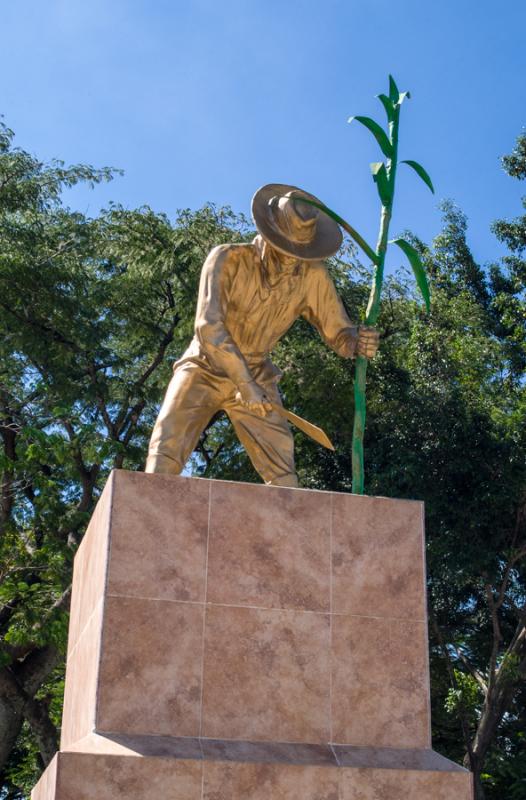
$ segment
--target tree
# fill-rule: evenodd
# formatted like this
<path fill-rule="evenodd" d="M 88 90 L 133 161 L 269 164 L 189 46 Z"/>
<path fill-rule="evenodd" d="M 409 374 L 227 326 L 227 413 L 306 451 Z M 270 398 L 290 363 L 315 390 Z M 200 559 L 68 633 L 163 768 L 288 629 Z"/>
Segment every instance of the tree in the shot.
<path fill-rule="evenodd" d="M 525 583 L 526 531 L 526 465 L 524 460 L 526 409 L 523 375 L 524 326 L 520 345 L 517 325 L 510 325 L 502 310 L 524 302 L 523 287 L 507 284 L 509 275 L 495 266 L 488 277 L 474 261 L 466 242 L 466 220 L 458 210 L 448 204 L 445 209 L 445 229 L 427 256 L 429 272 L 434 275 L 435 301 L 430 322 L 411 336 L 408 356 L 411 378 L 407 408 L 420 440 L 403 444 L 403 452 L 420 449 L 411 474 L 412 485 L 426 501 L 431 622 L 435 659 L 440 655 L 450 684 L 445 700 L 446 710 L 458 717 L 464 742 L 464 762 L 475 774 L 477 798 L 503 796 L 499 762 L 507 767 L 505 796 L 521 796 L 525 786 L 519 772 L 525 763 L 519 758 L 515 779 L 511 779 L 512 760 L 519 755 L 506 739 L 515 725 L 515 748 L 526 721 L 520 702 L 526 671 Z M 456 742 L 451 755 L 460 755 Z"/>

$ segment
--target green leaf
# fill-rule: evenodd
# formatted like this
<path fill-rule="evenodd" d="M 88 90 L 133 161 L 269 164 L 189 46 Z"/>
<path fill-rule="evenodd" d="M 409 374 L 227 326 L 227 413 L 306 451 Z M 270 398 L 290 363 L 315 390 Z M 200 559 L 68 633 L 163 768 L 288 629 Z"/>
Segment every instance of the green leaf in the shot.
<path fill-rule="evenodd" d="M 395 108 L 389 97 L 388 98 L 385 94 L 376 95 L 377 97 L 383 105 L 387 115 L 388 121 L 390 122 L 394 119 L 395 113 Z"/>
<path fill-rule="evenodd" d="M 389 206 L 391 202 L 391 189 L 384 162 L 375 162 L 370 165 L 372 175 L 377 187 L 380 198 L 383 206 Z"/>
<path fill-rule="evenodd" d="M 347 222 L 341 217 L 325 205 L 305 197 L 296 197 L 294 203 L 303 202 L 319 209 L 337 222 L 351 237 L 362 249 L 375 265 L 378 263 L 378 257 L 374 250 L 367 243 L 359 233 Z"/>
<path fill-rule="evenodd" d="M 430 189 L 432 193 L 436 193 L 430 177 L 426 170 L 417 162 L 412 160 L 405 160 L 401 162 L 406 164 L 413 168 Z"/>
<path fill-rule="evenodd" d="M 360 116 L 349 117 L 348 123 L 356 120 L 365 126 L 375 137 L 383 152 L 386 157 L 391 158 L 393 154 L 393 149 L 390 141 L 387 135 L 381 126 L 371 118 Z"/>
<path fill-rule="evenodd" d="M 415 248 L 409 243 L 403 239 L 390 240 L 390 244 L 396 244 L 406 255 L 411 265 L 416 281 L 426 305 L 427 311 L 430 311 L 430 292 L 426 274 L 419 254 Z"/>
<path fill-rule="evenodd" d="M 399 96 L 397 103 L 397 106 L 401 106 L 401 105 L 406 98 L 409 99 L 411 98 L 411 95 L 409 91 L 405 91 L 407 92 L 400 93 Z"/>
<path fill-rule="evenodd" d="M 389 74 L 389 96 L 393 104 L 393 105 L 397 103 L 399 99 L 399 91 L 395 81 L 393 77 Z"/>

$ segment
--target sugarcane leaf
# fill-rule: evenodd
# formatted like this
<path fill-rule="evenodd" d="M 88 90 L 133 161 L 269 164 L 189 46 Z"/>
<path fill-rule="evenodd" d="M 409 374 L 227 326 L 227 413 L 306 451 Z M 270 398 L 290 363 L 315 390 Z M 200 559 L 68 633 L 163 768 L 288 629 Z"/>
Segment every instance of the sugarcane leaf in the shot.
<path fill-rule="evenodd" d="M 390 141 L 387 135 L 381 126 L 376 122 L 370 118 L 362 116 L 349 117 L 349 123 L 356 120 L 366 127 L 375 137 L 382 151 L 386 157 L 391 158 L 393 153 L 393 149 Z"/>
<path fill-rule="evenodd" d="M 424 182 L 428 186 L 432 193 L 435 193 L 434 187 L 430 177 L 426 170 L 418 162 L 411 160 L 405 160 L 400 163 L 404 163 L 410 166 L 421 178 Z"/>
<path fill-rule="evenodd" d="M 400 93 L 399 96 L 397 103 L 398 106 L 402 106 L 401 105 L 405 99 L 410 99 L 411 95 L 409 91 L 405 91 L 407 92 Z"/>
<path fill-rule="evenodd" d="M 389 97 L 388 98 L 385 94 L 381 94 L 377 96 L 377 97 L 383 105 L 387 115 L 388 121 L 390 122 L 394 119 L 395 113 L 395 108 Z"/>
<path fill-rule="evenodd" d="M 339 224 L 362 249 L 375 265 L 378 263 L 378 256 L 372 248 L 356 230 L 347 222 L 335 212 L 322 203 L 315 201 L 303 196 L 297 196 L 294 200 L 295 203 L 302 202 L 308 204 L 317 208 L 323 212 Z"/>
<path fill-rule="evenodd" d="M 395 244 L 404 252 L 408 259 L 413 270 L 414 275 L 428 311 L 430 310 L 430 292 L 426 274 L 419 254 L 415 248 L 404 239 L 390 240 L 390 244 Z"/>
<path fill-rule="evenodd" d="M 372 175 L 377 187 L 380 198 L 383 206 L 389 206 L 391 201 L 391 193 L 389 181 L 384 162 L 375 162 L 370 165 Z"/>
<path fill-rule="evenodd" d="M 393 104 L 397 104 L 399 97 L 399 91 L 395 81 L 393 77 L 389 74 L 389 96 Z"/>

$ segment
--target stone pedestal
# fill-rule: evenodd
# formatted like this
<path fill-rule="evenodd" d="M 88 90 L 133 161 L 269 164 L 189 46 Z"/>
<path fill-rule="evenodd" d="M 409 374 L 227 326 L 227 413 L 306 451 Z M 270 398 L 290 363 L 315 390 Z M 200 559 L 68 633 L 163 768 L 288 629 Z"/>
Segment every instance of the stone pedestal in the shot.
<path fill-rule="evenodd" d="M 75 561 L 61 750 L 31 794 L 34 800 L 218 800 L 470 800 L 470 773 L 431 751 L 423 541 L 423 506 L 418 502 L 118 471 L 109 479 Z"/>

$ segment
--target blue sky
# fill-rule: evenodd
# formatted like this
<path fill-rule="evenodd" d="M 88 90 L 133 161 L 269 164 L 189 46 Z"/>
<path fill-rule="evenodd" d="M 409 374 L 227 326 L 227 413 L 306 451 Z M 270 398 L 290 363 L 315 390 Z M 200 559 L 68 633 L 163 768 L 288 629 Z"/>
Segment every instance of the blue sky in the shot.
<path fill-rule="evenodd" d="M 385 89 L 389 71 L 394 74 L 401 90 L 411 89 L 413 99 L 402 108 L 401 157 L 421 161 L 433 177 L 437 192 L 434 197 L 410 170 L 400 171 L 392 233 L 410 228 L 427 241 L 440 230 L 439 199 L 452 197 L 469 216 L 469 238 L 476 257 L 484 263 L 504 253 L 488 229 L 493 218 L 519 215 L 524 186 L 504 174 L 498 157 L 509 151 L 526 123 L 526 2 L 519 0 L 498 3 L 487 0 L 442 0 L 438 3 L 411 0 L 191 0 L 20 0 L 3 6 L 0 72 L 3 78 L 0 110 L 17 135 L 17 143 L 42 158 L 122 167 L 126 174 L 105 188 L 75 190 L 68 195 L 69 204 L 93 215 L 111 199 L 130 207 L 146 204 L 173 217 L 178 208 L 197 208 L 208 200 L 248 214 L 252 194 L 259 185 L 274 181 L 296 184 L 320 196 L 374 244 L 378 222 L 378 203 L 368 164 L 381 158 L 375 142 L 364 128 L 346 123 L 351 114 L 370 115 L 383 122 L 383 110 L 374 96 Z M 401 257 L 392 253 L 392 267 Z"/>

